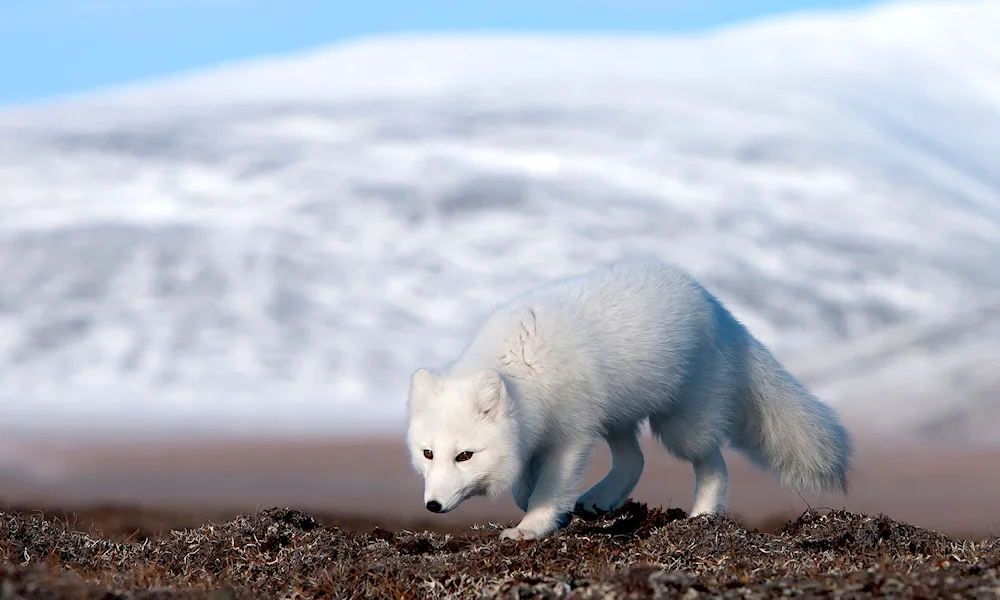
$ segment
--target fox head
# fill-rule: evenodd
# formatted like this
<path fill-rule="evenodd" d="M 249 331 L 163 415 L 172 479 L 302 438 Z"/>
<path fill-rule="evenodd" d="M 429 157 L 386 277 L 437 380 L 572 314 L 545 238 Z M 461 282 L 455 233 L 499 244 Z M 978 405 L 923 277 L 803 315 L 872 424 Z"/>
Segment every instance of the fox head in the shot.
<path fill-rule="evenodd" d="M 488 369 L 466 376 L 436 376 L 424 369 L 418 369 L 412 376 L 408 408 L 409 418 L 407 442 L 413 467 L 424 479 L 424 505 L 432 512 L 449 512 L 471 496 L 485 496 L 495 498 L 510 488 L 520 469 L 517 423 L 512 414 L 512 405 L 506 384 L 498 371 Z"/>

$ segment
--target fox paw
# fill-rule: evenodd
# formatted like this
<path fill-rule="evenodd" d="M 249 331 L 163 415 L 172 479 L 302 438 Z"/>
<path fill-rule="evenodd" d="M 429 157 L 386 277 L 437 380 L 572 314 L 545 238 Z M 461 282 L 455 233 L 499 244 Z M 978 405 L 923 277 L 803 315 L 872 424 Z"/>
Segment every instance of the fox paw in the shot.
<path fill-rule="evenodd" d="M 520 529 L 516 528 L 508 528 L 503 530 L 500 535 L 500 540 L 509 539 L 517 541 L 536 539 L 538 537 L 534 532 L 527 530 Z"/>
<path fill-rule="evenodd" d="M 616 498 L 611 499 L 604 497 L 600 490 L 591 490 L 580 497 L 577 501 L 574 508 L 574 513 L 585 518 L 594 518 L 602 516 L 619 508 L 624 504 L 624 500 L 620 500 Z"/>
<path fill-rule="evenodd" d="M 558 530 L 566 527 L 572 522 L 572 513 L 560 513 L 551 524 L 545 525 L 539 528 L 524 527 L 520 526 L 503 530 L 500 535 L 500 539 L 525 540 L 537 539 L 545 537 Z"/>

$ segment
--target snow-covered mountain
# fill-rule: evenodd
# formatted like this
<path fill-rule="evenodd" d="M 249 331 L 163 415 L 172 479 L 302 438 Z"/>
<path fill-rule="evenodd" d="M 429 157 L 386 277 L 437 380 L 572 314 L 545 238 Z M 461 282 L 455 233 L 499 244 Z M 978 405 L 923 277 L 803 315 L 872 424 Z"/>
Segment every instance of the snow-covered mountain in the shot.
<path fill-rule="evenodd" d="M 410 370 L 450 358 L 483 311 L 521 289 L 622 257 L 655 256 L 679 263 L 701 278 L 765 341 L 838 404 L 893 415 L 907 406 L 879 395 L 918 374 L 935 393 L 912 397 L 922 408 L 901 433 L 920 434 L 952 412 L 1000 402 L 995 379 L 976 394 L 950 393 L 951 377 L 1000 341 L 977 330 L 967 313 L 1000 289 L 1000 2 L 903 3 L 855 12 L 788 17 L 695 36 L 651 37 L 475 35 L 373 39 L 0 112 L 0 428 L 118 426 L 142 432 L 149 428 L 334 430 L 399 424 Z M 826 360 L 828 350 L 877 347 L 884 331 L 895 332 L 858 374 L 847 360 Z M 903 359 L 925 332 L 969 328 L 947 345 L 925 343 L 920 365 Z"/>
<path fill-rule="evenodd" d="M 814 391 L 823 396 L 838 399 L 839 407 L 853 418 L 890 435 L 911 435 L 925 440 L 1000 445 L 1000 321 L 1000 296 L 992 296 L 970 306 L 923 321 L 907 321 L 858 338 L 854 338 L 790 357 L 787 365 L 813 386 Z"/>

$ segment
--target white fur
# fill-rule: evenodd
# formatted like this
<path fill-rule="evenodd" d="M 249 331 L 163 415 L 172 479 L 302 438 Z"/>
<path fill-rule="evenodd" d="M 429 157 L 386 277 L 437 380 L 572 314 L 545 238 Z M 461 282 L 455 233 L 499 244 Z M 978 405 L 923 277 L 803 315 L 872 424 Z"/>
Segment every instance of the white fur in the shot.
<path fill-rule="evenodd" d="M 425 502 L 439 502 L 444 513 L 474 495 L 496 496 L 509 488 L 525 516 L 515 528 L 505 530 L 501 536 L 524 540 L 547 535 L 568 522 L 570 511 L 598 513 L 617 509 L 628 499 L 643 471 L 643 456 L 638 443 L 639 430 L 645 422 L 670 453 L 693 464 L 697 484 L 691 516 L 724 511 L 728 492 L 728 474 L 721 450 L 726 441 L 765 471 L 776 473 L 786 485 L 800 489 L 846 491 L 852 451 L 850 437 L 833 410 L 805 390 L 720 302 L 689 275 L 668 265 L 650 262 L 621 263 L 553 283 L 513 299 L 490 315 L 463 354 L 442 374 L 417 369 L 412 378 L 407 439 L 413 465 L 425 482 Z M 612 450 L 612 468 L 606 477 L 578 498 L 580 480 L 593 447 L 603 438 Z M 455 457 L 464 450 L 474 452 L 470 460 L 455 462 Z M 425 448 L 434 452 L 431 461 L 422 456 Z"/>

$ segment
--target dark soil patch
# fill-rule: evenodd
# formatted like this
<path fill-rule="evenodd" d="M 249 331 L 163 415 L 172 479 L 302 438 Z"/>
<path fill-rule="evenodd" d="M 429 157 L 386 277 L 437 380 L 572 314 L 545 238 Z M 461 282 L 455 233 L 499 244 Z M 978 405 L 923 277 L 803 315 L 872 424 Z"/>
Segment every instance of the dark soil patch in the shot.
<path fill-rule="evenodd" d="M 351 532 L 292 509 L 272 509 L 217 524 L 158 532 L 125 541 L 84 533 L 64 519 L 47 518 L 28 512 L 0 512 L 0 598 L 172 599 L 179 598 L 568 598 L 757 598 L 781 596 L 855 598 L 878 596 L 1000 598 L 1000 541 L 956 540 L 881 516 L 871 517 L 841 511 L 805 513 L 773 533 L 749 531 L 729 517 L 707 516 L 691 519 L 677 508 L 665 511 L 630 502 L 620 510 L 596 521 L 575 519 L 568 528 L 548 539 L 525 542 L 500 541 L 497 536 L 506 523 L 473 528 L 456 535 L 375 528 Z"/>

